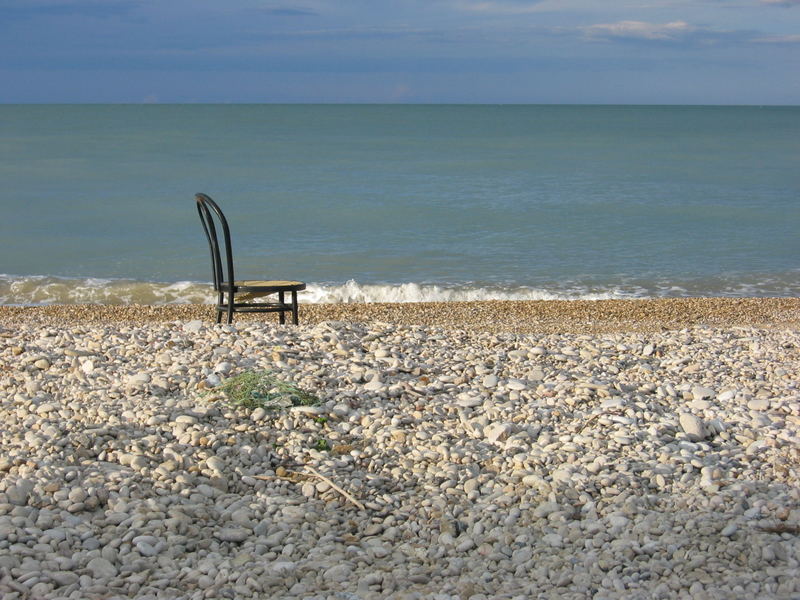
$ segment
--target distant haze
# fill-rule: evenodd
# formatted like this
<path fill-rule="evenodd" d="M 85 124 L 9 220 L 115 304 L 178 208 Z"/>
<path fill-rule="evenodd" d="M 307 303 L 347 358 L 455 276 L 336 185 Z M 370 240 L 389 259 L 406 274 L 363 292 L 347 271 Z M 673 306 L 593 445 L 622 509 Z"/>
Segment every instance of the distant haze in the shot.
<path fill-rule="evenodd" d="M 666 104 L 800 104 L 800 0 L 663 0 L 659 2 L 564 0 L 276 0 L 172 0 L 165 2 L 130 0 L 5 0 L 0 8 L 0 103 L 587 103 Z"/>

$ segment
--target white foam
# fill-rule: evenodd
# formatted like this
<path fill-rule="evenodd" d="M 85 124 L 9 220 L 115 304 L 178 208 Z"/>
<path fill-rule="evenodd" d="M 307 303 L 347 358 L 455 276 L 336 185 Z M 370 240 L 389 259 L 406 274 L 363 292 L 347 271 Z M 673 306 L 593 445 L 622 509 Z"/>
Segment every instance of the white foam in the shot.
<path fill-rule="evenodd" d="M 391 284 L 364 284 L 351 280 L 344 283 L 311 283 L 300 295 L 301 303 L 391 303 L 508 300 L 591 300 L 699 296 L 797 296 L 800 291 L 798 273 L 791 272 L 786 279 L 763 277 L 745 281 L 721 278 L 701 282 L 649 281 L 628 282 L 604 288 L 597 285 L 590 286 L 580 281 L 561 281 L 547 289 L 526 286 L 502 285 L 409 283 Z M 190 281 L 168 282 L 147 282 L 123 279 L 73 278 L 46 276 L 17 276 L 0 274 L 0 304 L 11 305 L 74 304 L 86 303 L 107 304 L 210 304 L 216 300 L 210 284 Z"/>
<path fill-rule="evenodd" d="M 0 275 L 0 304 L 17 305 L 76 304 L 86 303 L 95 304 L 153 304 L 208 303 L 213 296 L 210 285 L 193 282 L 160 283 L 120 279 L 86 278 L 70 278 L 46 276 L 22 276 Z"/>
<path fill-rule="evenodd" d="M 0 304 L 16 305 L 71 304 L 87 303 L 106 304 L 154 304 L 211 303 L 216 299 L 209 284 L 187 281 L 169 283 L 97 278 L 69 278 L 45 276 L 22 276 L 0 275 Z M 363 284 L 350 280 L 343 284 L 311 284 L 299 295 L 303 303 L 390 303 L 510 300 L 604 299 L 632 297 L 637 295 L 618 291 L 590 292 L 577 288 L 555 292 L 527 287 L 487 287 L 476 285 L 442 285 L 413 283 L 391 284 Z"/>
<path fill-rule="evenodd" d="M 578 299 L 593 300 L 631 297 L 631 295 L 616 291 L 600 293 L 580 292 L 555 292 L 527 287 L 446 286 L 431 284 L 406 283 L 400 284 L 360 284 L 352 279 L 344 284 L 339 285 L 333 284 L 325 285 L 313 284 L 308 286 L 302 297 L 304 301 L 312 303 L 381 303 L 440 302 L 498 300 L 555 300 Z"/>

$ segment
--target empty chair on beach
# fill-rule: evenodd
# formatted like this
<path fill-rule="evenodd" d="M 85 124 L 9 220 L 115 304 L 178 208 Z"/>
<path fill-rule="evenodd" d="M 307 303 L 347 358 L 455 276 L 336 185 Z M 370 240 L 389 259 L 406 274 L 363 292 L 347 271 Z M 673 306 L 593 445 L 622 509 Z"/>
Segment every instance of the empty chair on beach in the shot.
<path fill-rule="evenodd" d="M 221 322 L 222 314 L 227 313 L 227 322 L 232 323 L 234 312 L 278 312 L 280 323 L 285 323 L 285 313 L 291 312 L 293 324 L 298 324 L 298 309 L 297 292 L 306 289 L 305 283 L 298 281 L 274 280 L 235 280 L 230 231 L 224 215 L 218 205 L 207 195 L 198 192 L 195 196 L 198 211 L 211 251 L 213 282 L 214 288 L 218 295 L 216 308 L 217 314 L 217 323 Z M 253 301 L 277 293 L 277 301 L 259 302 Z M 222 230 L 223 244 L 221 249 L 217 233 L 218 227 Z M 287 303 L 284 296 L 288 291 L 291 295 L 291 302 Z"/>

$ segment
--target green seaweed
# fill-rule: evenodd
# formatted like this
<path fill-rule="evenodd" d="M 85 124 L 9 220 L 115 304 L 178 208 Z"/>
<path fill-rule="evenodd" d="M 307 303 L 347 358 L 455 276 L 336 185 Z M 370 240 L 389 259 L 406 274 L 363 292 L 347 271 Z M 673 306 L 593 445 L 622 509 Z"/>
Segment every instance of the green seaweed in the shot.
<path fill-rule="evenodd" d="M 247 371 L 229 378 L 222 383 L 218 389 L 222 391 L 231 404 L 249 409 L 254 409 L 260 407 L 267 409 L 274 409 L 295 406 L 308 406 L 320 404 L 320 400 L 315 396 L 290 383 L 281 380 L 267 371 Z"/>
<path fill-rule="evenodd" d="M 315 449 L 318 451 L 330 451 L 332 448 L 327 440 L 323 438 L 318 439 L 313 447 Z"/>

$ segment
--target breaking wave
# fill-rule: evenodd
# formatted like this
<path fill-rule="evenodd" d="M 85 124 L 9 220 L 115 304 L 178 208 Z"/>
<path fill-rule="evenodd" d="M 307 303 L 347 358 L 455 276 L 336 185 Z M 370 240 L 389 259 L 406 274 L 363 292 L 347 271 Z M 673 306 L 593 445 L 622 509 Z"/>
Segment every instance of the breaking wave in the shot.
<path fill-rule="evenodd" d="M 493 300 L 592 300 L 698 296 L 741 297 L 800 296 L 800 273 L 793 271 L 783 277 L 719 278 L 678 282 L 654 279 L 623 280 L 607 286 L 577 281 L 561 281 L 542 287 L 506 285 L 406 283 L 392 284 L 361 283 L 351 280 L 344 283 L 312 283 L 299 295 L 302 303 L 372 303 L 447 302 Z M 211 284 L 191 281 L 169 282 L 147 282 L 128 279 L 74 278 L 50 276 L 26 276 L 0 275 L 0 305 L 95 304 L 121 305 L 128 304 L 160 305 L 165 304 L 211 304 L 216 300 Z"/>
<path fill-rule="evenodd" d="M 576 290 L 556 292 L 524 287 L 490 287 L 463 285 L 457 286 L 412 283 L 394 284 L 360 284 L 352 280 L 339 285 L 309 285 L 305 293 L 305 300 L 314 303 L 372 303 L 376 302 L 395 303 L 424 302 L 448 302 L 494 300 L 531 300 L 606 299 L 634 297 L 616 292 L 593 292 Z"/>
<path fill-rule="evenodd" d="M 20 276 L 0 275 L 0 304 L 11 305 L 80 304 L 137 304 L 158 305 L 162 304 L 213 303 L 216 299 L 210 284 L 186 281 L 170 283 L 146 282 L 125 279 L 69 278 L 46 276 Z M 601 299 L 631 297 L 636 295 L 617 292 L 594 292 L 575 290 L 550 291 L 521 287 L 452 286 L 414 283 L 392 284 L 360 284 L 352 280 L 342 284 L 310 284 L 301 295 L 301 301 L 309 303 L 362 303 L 385 302 L 390 303 L 501 300 Z"/>

